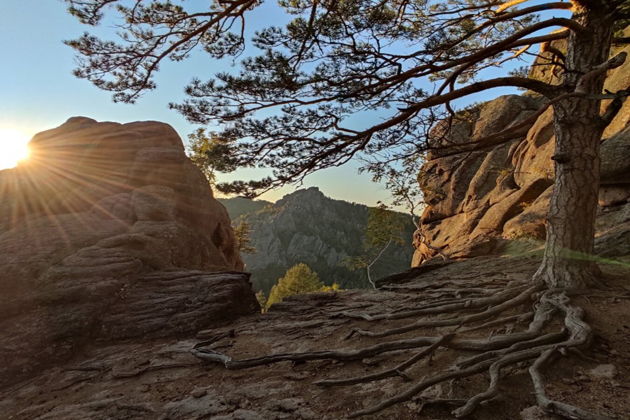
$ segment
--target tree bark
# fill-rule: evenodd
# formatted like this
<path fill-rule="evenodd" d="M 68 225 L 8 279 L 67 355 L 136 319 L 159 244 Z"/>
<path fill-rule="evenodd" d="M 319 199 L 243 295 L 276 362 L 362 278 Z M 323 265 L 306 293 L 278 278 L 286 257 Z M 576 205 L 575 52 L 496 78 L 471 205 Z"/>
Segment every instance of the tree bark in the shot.
<path fill-rule="evenodd" d="M 600 169 L 599 147 L 604 126 L 600 117 L 600 100 L 586 98 L 582 96 L 574 96 L 554 103 L 554 127 L 556 139 L 556 149 L 553 157 L 555 170 L 555 182 L 547 222 L 547 238 L 543 261 L 534 278 L 544 281 L 551 288 L 575 289 L 588 287 L 600 272 L 594 259 L 594 228 L 597 209 Z M 574 91 L 578 85 L 583 94 L 601 94 L 606 76 L 605 71 L 594 77 L 583 76 L 609 59 L 613 23 L 604 15 L 605 6 L 577 5 L 574 10 L 576 21 L 587 29 L 583 32 L 572 32 L 569 38 L 566 65 L 569 70 L 564 76 L 563 85 L 570 91 Z"/>

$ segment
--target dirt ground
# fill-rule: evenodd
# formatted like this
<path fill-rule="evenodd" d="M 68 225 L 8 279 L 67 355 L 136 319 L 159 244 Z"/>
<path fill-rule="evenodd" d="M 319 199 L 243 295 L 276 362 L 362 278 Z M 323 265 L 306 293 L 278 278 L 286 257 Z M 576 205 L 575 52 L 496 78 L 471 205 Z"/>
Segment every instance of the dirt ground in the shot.
<path fill-rule="evenodd" d="M 288 361 L 240 370 L 227 370 L 222 365 L 205 363 L 190 353 L 193 346 L 203 341 L 213 341 L 208 347 L 237 359 L 289 352 L 338 349 L 357 349 L 388 341 L 425 336 L 438 336 L 452 331 L 453 327 L 420 329 L 390 337 L 347 336 L 353 328 L 378 331 L 408 324 L 418 318 L 369 321 L 348 317 L 348 313 L 378 314 L 397 313 L 425 304 L 431 292 L 425 286 L 450 282 L 454 289 L 471 283 L 501 291 L 520 281 L 525 283 L 536 268 L 538 259 L 534 256 L 478 257 L 452 263 L 424 273 L 415 273 L 380 291 L 348 291 L 297 296 L 275 306 L 269 313 L 243 318 L 235 323 L 200 332 L 197 336 L 155 341 L 88 344 L 82 353 L 62 366 L 52 367 L 25 382 L 0 390 L 0 418 L 19 419 L 341 419 L 356 411 L 402 393 L 417 381 L 448 369 L 455 361 L 476 353 L 441 348 L 406 371 L 404 375 L 355 385 L 326 388 L 313 384 L 317 380 L 358 376 L 389 369 L 409 358 L 419 349 L 399 350 L 352 361 L 317 360 L 299 363 Z M 546 391 L 552 399 L 575 405 L 614 419 L 630 419 L 630 262 L 603 265 L 603 289 L 572 297 L 572 303 L 583 307 L 596 334 L 593 344 L 582 356 L 572 354 L 554 359 L 545 369 Z M 462 400 L 483 391 L 489 385 L 486 373 L 433 386 L 407 401 L 363 418 L 380 419 L 450 419 L 456 404 L 423 405 L 425 401 L 433 399 Z M 500 382 L 500 393 L 466 418 L 479 420 L 532 419 L 552 418 L 534 413 L 535 397 L 526 364 L 508 368 L 509 375 Z M 484 338 L 526 329 L 526 322 L 487 327 L 465 334 L 471 338 Z M 528 310 L 526 304 L 500 314 L 506 316 Z M 433 316 L 442 319 L 449 314 Z"/>

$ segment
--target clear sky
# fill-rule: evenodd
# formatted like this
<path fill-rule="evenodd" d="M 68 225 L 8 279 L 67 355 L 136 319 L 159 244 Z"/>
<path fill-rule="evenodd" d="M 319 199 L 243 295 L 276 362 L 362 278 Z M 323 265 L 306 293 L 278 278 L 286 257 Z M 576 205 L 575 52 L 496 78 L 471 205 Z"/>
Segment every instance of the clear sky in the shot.
<path fill-rule="evenodd" d="M 72 116 L 85 116 L 99 120 L 126 122 L 141 120 L 158 120 L 171 124 L 184 140 L 195 127 L 187 122 L 181 115 L 167 108 L 168 102 L 177 102 L 184 98 L 183 89 L 193 76 L 208 76 L 229 66 L 230 62 L 213 64 L 209 58 L 200 54 L 183 63 L 164 65 L 157 79 L 158 89 L 145 95 L 134 105 L 112 103 L 109 93 L 101 91 L 86 81 L 75 78 L 71 72 L 75 66 L 73 50 L 63 44 L 63 40 L 75 38 L 89 29 L 67 13 L 65 3 L 60 0 L 0 0 L 0 49 L 2 56 L 0 67 L 0 129 L 20 130 L 31 136 L 36 133 L 59 125 Z M 360 176 L 356 173 L 357 164 L 351 164 L 341 168 L 334 168 L 309 176 L 302 187 L 318 186 L 325 194 L 334 198 L 374 205 L 379 200 L 386 201 L 390 197 L 382 186 L 372 183 L 366 175 Z M 274 201 L 298 187 L 286 187 L 266 194 L 260 198 Z M 244 170 L 236 174 L 244 179 L 256 178 L 262 175 L 260 171 Z M 260 10 L 261 15 L 270 16 L 269 10 Z M 269 19 L 258 19 L 260 23 L 269 24 Z"/>
<path fill-rule="evenodd" d="M 163 65 L 157 79 L 158 89 L 145 95 L 134 105 L 112 103 L 109 93 L 99 90 L 88 82 L 74 77 L 71 73 L 75 65 L 73 51 L 61 41 L 75 38 L 90 28 L 82 25 L 66 12 L 66 4 L 60 0 L 0 0 L 0 49 L 2 56 L 0 67 L 0 130 L 19 130 L 31 136 L 37 132 L 57 126 L 72 116 L 85 116 L 100 120 L 123 122 L 142 120 L 158 120 L 171 124 L 184 140 L 195 128 L 176 112 L 168 109 L 167 103 L 181 101 L 184 97 L 183 88 L 193 76 L 204 78 L 230 67 L 231 61 L 219 62 L 199 53 L 183 63 L 170 63 Z M 326 170 L 307 177 L 303 187 L 318 186 L 325 194 L 334 198 L 374 205 L 379 200 L 388 202 L 389 196 L 382 186 L 373 184 L 366 175 L 357 175 L 357 163 L 351 163 L 345 167 Z M 270 23 L 279 24 L 272 1 L 252 15 L 250 31 Z M 287 187 L 266 194 L 260 198 L 274 201 L 297 187 Z M 255 169 L 237 172 L 237 177 L 244 179 L 258 178 L 263 174 Z M 497 96 L 500 92 L 492 92 L 487 99 Z M 113 32 L 112 28 L 104 27 L 104 31 Z"/>

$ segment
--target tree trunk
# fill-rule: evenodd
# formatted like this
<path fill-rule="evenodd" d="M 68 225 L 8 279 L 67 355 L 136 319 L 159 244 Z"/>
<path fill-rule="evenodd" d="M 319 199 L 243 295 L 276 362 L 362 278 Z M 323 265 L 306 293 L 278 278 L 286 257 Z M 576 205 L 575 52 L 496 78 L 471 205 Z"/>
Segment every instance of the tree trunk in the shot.
<path fill-rule="evenodd" d="M 542 280 L 551 288 L 575 289 L 588 287 L 599 273 L 594 257 L 594 227 L 597 208 L 600 170 L 599 148 L 604 127 L 600 118 L 600 100 L 589 99 L 582 97 L 571 97 L 554 104 L 554 127 L 556 139 L 556 149 L 553 157 L 555 170 L 555 182 L 548 215 L 546 246 L 542 263 L 535 277 Z M 569 38 L 566 65 L 570 71 L 565 73 L 563 84 L 573 91 L 584 74 L 608 60 L 612 34 L 612 24 L 603 13 L 604 8 L 577 6 L 575 12 L 578 22 L 587 29 L 584 33 L 572 32 Z M 606 76 L 605 72 L 587 82 L 584 89 L 587 94 L 601 94 Z"/>

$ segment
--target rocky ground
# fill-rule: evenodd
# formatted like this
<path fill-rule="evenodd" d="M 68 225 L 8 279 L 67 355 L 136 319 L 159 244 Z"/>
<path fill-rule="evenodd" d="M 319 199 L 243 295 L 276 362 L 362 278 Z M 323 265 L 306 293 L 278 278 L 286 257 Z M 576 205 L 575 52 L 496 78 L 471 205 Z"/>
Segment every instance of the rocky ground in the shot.
<path fill-rule="evenodd" d="M 378 331 L 410 323 L 410 319 L 383 319 L 373 322 L 355 318 L 357 314 L 398 314 L 436 301 L 435 285 L 448 285 L 456 297 L 458 289 L 469 289 L 471 282 L 487 290 L 505 290 L 507 285 L 527 280 L 536 267 L 538 255 L 512 247 L 509 256 L 473 258 L 467 261 L 429 265 L 392 278 L 377 291 L 348 291 L 297 296 L 275 306 L 269 313 L 244 317 L 228 325 L 198 332 L 197 337 L 122 342 L 112 345 L 102 342 L 89 342 L 81 353 L 65 364 L 45 370 L 28 380 L 0 390 L 0 411 L 7 419 L 337 419 L 401 393 L 419 380 L 449 368 L 455 360 L 471 356 L 474 352 L 438 348 L 431 357 L 423 359 L 400 375 L 377 381 L 324 389 L 314 383 L 318 380 L 359 376 L 388 369 L 409 358 L 417 349 L 399 350 L 342 362 L 324 359 L 298 363 L 287 361 L 239 370 L 227 370 L 222 365 L 203 362 L 190 352 L 195 347 L 214 350 L 241 359 L 279 353 L 337 349 L 359 349 L 390 341 L 445 334 L 456 327 L 418 329 L 398 336 L 377 338 L 348 334 L 355 328 Z M 597 333 L 594 343 L 582 357 L 571 355 L 559 358 L 545 368 L 546 390 L 550 397 L 616 419 L 628 418 L 630 414 L 630 292 L 630 260 L 603 264 L 602 289 L 572 297 L 572 303 L 586 308 L 588 321 Z M 477 375 L 436 385 L 408 400 L 365 418 L 432 419 L 452 418 L 450 400 L 465 399 L 487 388 L 487 375 Z M 466 418 L 472 419 L 513 419 L 548 419 L 537 411 L 529 374 L 518 366 L 508 369 L 510 375 L 501 382 L 499 395 Z M 525 329 L 527 324 L 514 321 L 461 334 L 466 338 L 495 336 Z M 531 302 L 508 310 L 501 317 L 527 310 Z M 423 404 L 436 399 L 442 400 L 440 404 Z M 431 319 L 443 319 L 444 315 L 434 315 Z"/>

